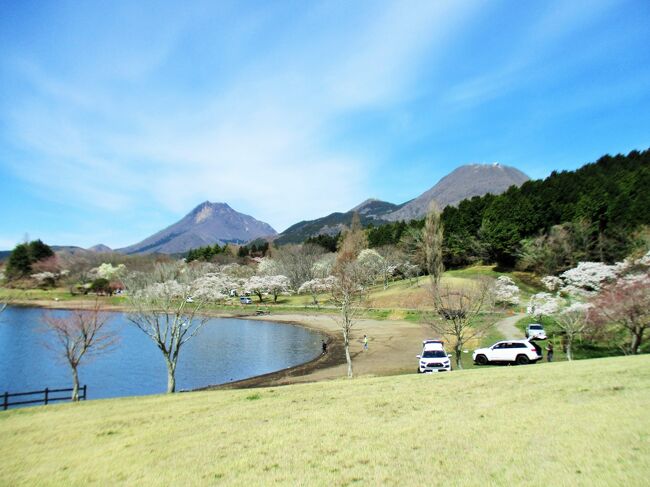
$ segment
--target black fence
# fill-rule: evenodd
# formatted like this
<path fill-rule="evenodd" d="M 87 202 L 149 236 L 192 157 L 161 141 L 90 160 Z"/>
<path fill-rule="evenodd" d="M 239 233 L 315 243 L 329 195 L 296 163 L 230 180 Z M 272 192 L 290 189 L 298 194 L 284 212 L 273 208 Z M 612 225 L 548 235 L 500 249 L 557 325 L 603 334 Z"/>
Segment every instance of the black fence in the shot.
<path fill-rule="evenodd" d="M 51 402 L 71 400 L 73 388 L 59 389 L 51 389 L 47 388 L 43 390 L 29 392 L 13 393 L 5 392 L 3 396 L 3 410 L 7 410 L 11 406 L 35 404 L 43 404 L 47 405 Z M 87 396 L 87 385 L 79 388 L 79 400 L 86 400 Z M 29 396 L 36 396 L 41 394 L 42 398 L 26 400 L 22 400 L 14 402 L 9 402 L 10 398 L 29 398 Z M 65 396 L 56 395 L 63 393 L 70 393 Z"/>

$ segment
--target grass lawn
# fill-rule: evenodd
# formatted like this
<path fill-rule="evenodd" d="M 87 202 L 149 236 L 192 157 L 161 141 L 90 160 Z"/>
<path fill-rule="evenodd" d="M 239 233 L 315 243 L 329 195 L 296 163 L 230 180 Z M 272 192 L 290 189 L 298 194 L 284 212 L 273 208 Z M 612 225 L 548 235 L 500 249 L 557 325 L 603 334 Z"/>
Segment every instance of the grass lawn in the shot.
<path fill-rule="evenodd" d="M 277 484 L 294 485 L 433 485 L 646 485 L 650 476 L 650 356 L 636 356 L 514 367 L 497 367 L 435 375 L 410 375 L 343 380 L 268 389 L 205 392 L 99 401 L 31 408 L 0 413 L 0 485 L 119 485 L 206 485 L 210 484 L 247 485 Z"/>

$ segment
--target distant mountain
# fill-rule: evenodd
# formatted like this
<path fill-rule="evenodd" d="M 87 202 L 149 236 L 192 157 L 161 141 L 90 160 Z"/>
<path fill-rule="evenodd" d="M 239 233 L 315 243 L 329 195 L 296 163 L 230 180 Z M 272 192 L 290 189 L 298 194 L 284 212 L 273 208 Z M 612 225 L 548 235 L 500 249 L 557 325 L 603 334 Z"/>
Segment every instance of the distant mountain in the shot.
<path fill-rule="evenodd" d="M 284 231 L 275 241 L 278 245 L 282 245 L 290 243 L 300 243 L 312 236 L 315 236 L 320 234 L 335 235 L 351 224 L 352 218 L 355 212 L 359 214 L 362 225 L 385 223 L 383 216 L 399 209 L 400 206 L 387 202 L 375 199 L 368 199 L 345 213 L 337 212 L 315 220 L 303 221 L 293 225 Z"/>
<path fill-rule="evenodd" d="M 487 193 L 500 194 L 513 185 L 519 186 L 529 179 L 527 175 L 515 168 L 498 164 L 472 164 L 459 167 L 443 178 L 434 186 L 416 198 L 399 205 L 371 198 L 345 213 L 334 213 L 316 220 L 302 221 L 288 228 L 275 240 L 278 245 L 302 242 L 309 237 L 321 234 L 334 235 L 350 224 L 354 212 L 358 212 L 363 225 L 373 224 L 379 225 L 392 221 L 419 219 L 424 217 L 432 200 L 436 201 L 441 209 L 449 205 L 455 205 L 464 199 L 483 195 Z"/>
<path fill-rule="evenodd" d="M 114 251 L 109 247 L 103 244 L 98 244 L 96 245 L 91 247 L 87 249 L 88 251 L 96 253 L 110 253 Z"/>
<path fill-rule="evenodd" d="M 481 196 L 488 193 L 497 194 L 503 193 L 511 186 L 519 186 L 529 180 L 528 176 L 516 168 L 495 163 L 496 164 L 473 164 L 460 166 L 442 179 L 433 187 L 416 198 L 406 203 L 399 209 L 383 217 L 385 219 L 391 221 L 419 219 L 425 216 L 431 202 L 435 200 L 441 209 L 449 205 L 457 205 L 461 200 L 477 196 Z"/>
<path fill-rule="evenodd" d="M 278 234 L 271 226 L 252 217 L 238 212 L 225 203 L 213 203 L 206 201 L 198 206 L 178 222 L 136 244 L 117 250 L 119 252 L 127 254 L 154 253 L 176 254 L 186 252 L 193 248 L 209 245 L 231 243 L 244 243 L 259 237 L 272 236 Z"/>

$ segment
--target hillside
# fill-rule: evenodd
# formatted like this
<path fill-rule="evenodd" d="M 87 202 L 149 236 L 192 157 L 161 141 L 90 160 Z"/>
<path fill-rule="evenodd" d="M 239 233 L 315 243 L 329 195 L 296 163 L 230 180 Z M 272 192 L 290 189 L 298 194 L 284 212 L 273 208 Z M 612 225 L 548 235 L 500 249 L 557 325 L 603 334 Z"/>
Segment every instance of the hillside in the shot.
<path fill-rule="evenodd" d="M 362 225 L 375 224 L 375 225 L 385 223 L 382 217 L 387 214 L 396 210 L 400 207 L 391 203 L 373 199 L 368 199 L 347 212 L 343 213 L 337 212 L 315 220 L 303 221 L 293 225 L 287 229 L 275 239 L 275 242 L 280 245 L 291 243 L 301 243 L 309 237 L 321 234 L 330 235 L 335 235 L 351 224 L 352 218 L 355 212 L 359 214 Z"/>
<path fill-rule="evenodd" d="M 225 203 L 213 203 L 206 201 L 195 208 L 187 215 L 179 221 L 136 244 L 117 250 L 125 254 L 155 253 L 175 254 L 189 251 L 190 249 L 218 243 L 222 245 L 226 243 L 244 243 L 256 238 L 275 235 L 276 231 L 269 225 L 250 216 L 237 212 Z"/>
<path fill-rule="evenodd" d="M 459 167 L 443 178 L 434 186 L 414 199 L 398 205 L 375 199 L 369 199 L 345 213 L 334 213 L 318 219 L 300 222 L 283 231 L 276 240 L 277 244 L 299 243 L 310 237 L 321 234 L 334 235 L 350 224 L 354 212 L 359 213 L 363 225 L 373 224 L 377 226 L 388 222 L 402 220 L 406 221 L 423 218 L 429 207 L 431 201 L 435 200 L 441 208 L 450 205 L 455 205 L 464 199 L 489 193 L 500 194 L 512 186 L 519 186 L 529 179 L 524 173 L 512 167 L 496 164 L 472 164 Z"/>
<path fill-rule="evenodd" d="M 439 375 L 409 375 L 333 381 L 268 389 L 205 392 L 99 401 L 24 409 L 2 413 L 0 485 L 79 485 L 83 484 L 178 485 L 228 484 L 337 485 L 359 482 L 364 485 L 424 485 L 434 478 L 456 485 L 646 485 L 650 470 L 650 419 L 646 411 L 650 397 L 650 355 L 515 367 L 493 367 Z"/>

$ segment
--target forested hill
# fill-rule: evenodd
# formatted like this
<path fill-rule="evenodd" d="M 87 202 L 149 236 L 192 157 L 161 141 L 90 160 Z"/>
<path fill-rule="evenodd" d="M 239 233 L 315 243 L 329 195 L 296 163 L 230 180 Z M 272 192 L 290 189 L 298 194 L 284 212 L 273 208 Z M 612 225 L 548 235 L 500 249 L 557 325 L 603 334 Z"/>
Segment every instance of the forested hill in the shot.
<path fill-rule="evenodd" d="M 565 260 L 597 260 L 612 262 L 626 256 L 635 244 L 636 233 L 642 225 L 650 225 L 650 150 L 631 152 L 627 155 L 605 156 L 574 171 L 553 172 L 547 179 L 529 181 L 498 196 L 487 195 L 462 201 L 457 207 L 447 206 L 444 211 L 446 261 L 450 264 L 461 265 L 487 256 L 502 265 L 512 265 L 518 260 L 523 267 L 544 267 L 544 260 L 556 259 L 555 265 L 561 269 Z"/>

